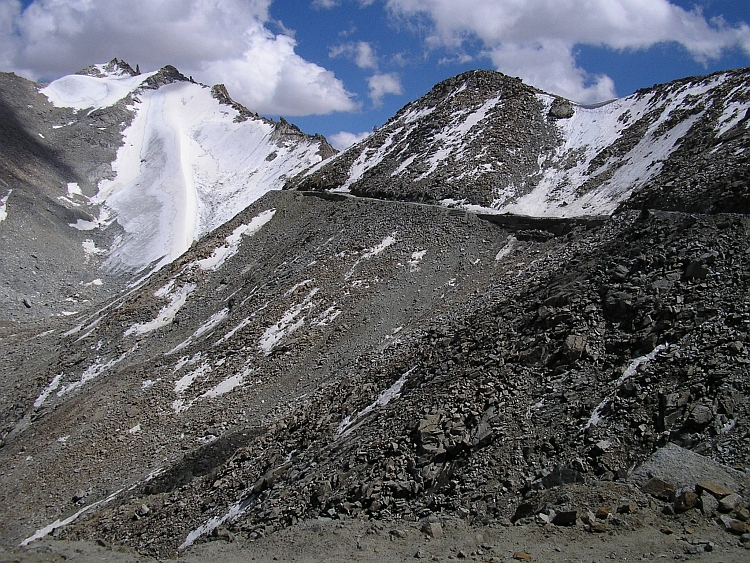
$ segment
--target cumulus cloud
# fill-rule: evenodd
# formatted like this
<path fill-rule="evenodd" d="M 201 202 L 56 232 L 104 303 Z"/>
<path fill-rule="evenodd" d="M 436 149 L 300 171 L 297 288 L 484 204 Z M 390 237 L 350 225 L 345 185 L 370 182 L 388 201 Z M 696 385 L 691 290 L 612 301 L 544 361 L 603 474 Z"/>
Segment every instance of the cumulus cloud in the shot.
<path fill-rule="evenodd" d="M 368 137 L 371 134 L 367 132 L 357 133 L 357 134 L 345 131 L 340 131 L 340 132 L 329 136 L 329 143 L 335 148 L 339 150 L 344 150 L 350 146 Z"/>
<path fill-rule="evenodd" d="M 333 58 L 344 57 L 353 61 L 359 68 L 366 69 L 373 69 L 377 68 L 377 58 L 371 44 L 367 42 L 359 41 L 361 42 L 352 42 L 346 43 L 333 47 L 329 50 L 329 57 Z"/>
<path fill-rule="evenodd" d="M 465 43 L 478 39 L 483 46 L 483 54 L 491 59 L 498 70 L 520 76 L 538 87 L 581 101 L 593 101 L 614 96 L 614 85 L 608 76 L 592 76 L 576 65 L 573 52 L 576 45 L 600 46 L 618 50 L 641 50 L 666 41 L 681 44 L 699 62 L 717 58 L 727 49 L 741 48 L 750 54 L 750 27 L 744 24 L 732 27 L 720 19 L 708 21 L 699 10 L 688 11 L 665 0 L 461 0 L 385 0 L 389 11 L 398 18 L 422 20 L 426 17 L 431 24 L 426 40 L 429 46 L 460 50 Z"/>
<path fill-rule="evenodd" d="M 271 0 L 112 0 L 103 3 L 86 0 L 34 0 L 23 12 L 17 0 L 0 0 L 0 60 L 5 70 L 12 70 L 34 80 L 55 78 L 92 64 L 106 62 L 116 56 L 149 71 L 170 63 L 199 81 L 208 83 L 225 82 L 234 98 L 256 111 L 289 115 L 325 114 L 335 111 L 353 111 L 359 107 L 341 81 L 323 67 L 305 60 L 295 53 L 296 42 L 289 34 L 274 35 L 263 25 L 269 21 L 268 10 Z"/>
<path fill-rule="evenodd" d="M 387 73 L 385 74 L 375 74 L 368 79 L 368 86 L 370 90 L 369 95 L 374 105 L 377 107 L 382 105 L 382 99 L 386 94 L 403 95 L 403 87 L 399 76 L 395 73 Z"/>

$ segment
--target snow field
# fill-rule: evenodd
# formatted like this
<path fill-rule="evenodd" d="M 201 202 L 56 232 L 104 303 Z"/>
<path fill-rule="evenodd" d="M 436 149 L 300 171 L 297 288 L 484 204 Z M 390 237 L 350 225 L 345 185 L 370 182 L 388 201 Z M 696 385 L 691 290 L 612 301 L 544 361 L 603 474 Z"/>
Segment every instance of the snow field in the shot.
<path fill-rule="evenodd" d="M 124 143 L 112 165 L 115 179 L 100 181 L 98 194 L 90 201 L 105 212 L 106 220 L 95 222 L 79 220 L 73 227 L 82 231 L 104 226 L 109 215 L 118 222 L 124 232 L 109 250 L 106 267 L 114 271 L 137 271 L 154 262 L 157 269 L 185 252 L 194 241 L 227 221 L 271 189 L 280 189 L 288 178 L 320 162 L 318 143 L 307 140 L 286 141 L 275 137 L 274 123 L 260 119 L 250 119 L 235 123 L 236 110 L 221 104 L 212 97 L 210 89 L 191 82 L 172 83 L 155 90 L 139 88 L 152 73 L 134 77 L 111 74 L 103 78 L 75 75 L 61 78 L 42 90 L 55 106 L 77 109 L 98 109 L 108 107 L 134 93 L 129 109 L 135 114 L 131 125 L 124 130 Z M 69 184 L 68 196 L 83 195 L 77 185 Z"/>

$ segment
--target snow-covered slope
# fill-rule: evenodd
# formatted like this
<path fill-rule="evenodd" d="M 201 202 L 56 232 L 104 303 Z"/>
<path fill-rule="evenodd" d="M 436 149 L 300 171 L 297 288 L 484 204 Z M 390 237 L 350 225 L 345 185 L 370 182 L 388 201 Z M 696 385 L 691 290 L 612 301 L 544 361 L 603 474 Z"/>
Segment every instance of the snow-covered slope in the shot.
<path fill-rule="evenodd" d="M 747 135 L 750 89 L 747 71 L 742 70 L 678 81 L 638 92 L 626 98 L 591 107 L 581 106 L 542 92 L 497 72 L 471 71 L 438 84 L 429 94 L 405 107 L 373 135 L 288 185 L 302 189 L 327 189 L 385 198 L 441 202 L 450 205 L 477 206 L 503 212 L 559 217 L 609 214 L 635 192 L 660 186 L 662 172 L 694 161 L 695 152 L 710 153 L 710 160 L 728 162 L 721 174 L 730 173 L 739 154 L 736 139 Z M 708 193 L 704 198 L 712 201 L 717 195 Z"/>
<path fill-rule="evenodd" d="M 84 230 L 106 228 L 115 221 L 123 229 L 108 251 L 104 266 L 111 271 L 137 271 L 152 263 L 160 266 L 171 261 L 189 248 L 193 241 L 225 222 L 269 190 L 280 189 L 288 178 L 319 162 L 333 152 L 322 137 L 305 135 L 285 122 L 277 123 L 257 116 L 232 101 L 222 86 L 209 88 L 184 77 L 171 66 L 156 73 L 137 74 L 125 64 L 111 64 L 92 67 L 84 74 L 67 76 L 53 82 L 41 90 L 55 106 L 102 113 L 120 103 L 132 113 L 132 121 L 122 130 L 123 142 L 112 165 L 114 176 L 98 183 L 98 193 L 89 200 L 98 210 L 98 221 L 78 221 L 76 228 Z"/>

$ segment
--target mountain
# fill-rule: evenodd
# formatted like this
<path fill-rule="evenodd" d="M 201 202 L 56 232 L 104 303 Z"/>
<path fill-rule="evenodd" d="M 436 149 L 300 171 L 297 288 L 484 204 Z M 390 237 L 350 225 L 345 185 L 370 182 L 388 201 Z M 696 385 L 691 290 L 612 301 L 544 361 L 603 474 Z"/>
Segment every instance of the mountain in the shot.
<path fill-rule="evenodd" d="M 0 326 L 0 545 L 33 549 L 41 538 L 94 541 L 163 559 L 208 547 L 212 541 L 235 542 L 245 560 L 255 544 L 285 529 L 316 532 L 335 520 L 336 541 L 349 542 L 353 559 L 371 535 L 411 546 L 423 556 L 445 557 L 444 531 L 496 534 L 515 523 L 531 539 L 538 525 L 580 548 L 582 531 L 630 538 L 633 553 L 644 553 L 639 537 L 654 527 L 658 544 L 681 550 L 722 543 L 730 560 L 742 560 L 744 549 L 729 537 L 746 529 L 750 422 L 750 301 L 750 220 L 745 206 L 748 134 L 744 71 L 679 81 L 592 109 L 550 97 L 498 73 L 474 72 L 449 80 L 403 110 L 370 138 L 304 172 L 327 145 L 285 123 L 271 124 L 232 102 L 224 90 L 196 85 L 169 67 L 145 76 L 119 63 L 44 88 L 5 76 L 43 110 L 37 121 L 18 121 L 14 150 L 41 164 L 28 168 L 25 192 L 53 207 L 55 182 L 70 181 L 72 141 L 52 155 L 27 131 L 62 113 L 79 117 L 91 136 L 106 133 L 88 122 L 104 110 L 124 133 L 120 145 L 87 153 L 115 164 L 96 184 L 81 182 L 80 208 L 58 199 L 60 209 L 99 218 L 89 210 L 112 210 L 109 226 L 84 232 L 103 237 L 116 230 L 92 271 L 121 277 L 123 289 L 80 304 L 79 314 L 9 321 Z M 246 194 L 240 187 L 247 167 L 227 157 L 228 192 L 198 190 L 195 208 L 168 194 L 179 163 L 199 172 L 202 152 L 240 138 L 251 139 L 230 154 L 264 165 L 269 185 L 301 188 Z M 543 197 L 523 215 L 504 212 L 532 201 L 528 193 L 493 208 L 502 160 L 484 153 L 502 154 L 520 180 L 543 169 L 536 191 L 559 185 L 566 207 Z M 141 228 L 158 249 L 128 270 L 127 217 L 136 218 L 148 211 Z M 292 138 L 308 160 L 289 159 L 282 173 L 265 155 L 279 131 Z M 200 226 L 209 201 L 219 223 L 181 251 L 170 245 L 192 217 Z M 182 211 L 165 231 L 139 197 L 139 190 Z M 6 236 L 43 223 L 19 224 L 12 190 L 0 235 Z M 175 118 L 184 100 L 192 117 L 215 118 L 223 135 L 209 136 L 215 124 Z M 695 544 L 665 532 L 688 524 L 701 532 Z M 109 104 L 99 110 L 54 107 L 64 103 Z M 48 254 L 74 243 L 48 238 Z M 566 172 L 556 152 L 578 155 Z M 197 151 L 184 161 L 172 140 Z M 137 130 L 150 140 L 133 156 Z M 63 232 L 82 233 L 61 220 L 52 224 Z M 583 196 L 573 180 L 592 183 Z"/>
<path fill-rule="evenodd" d="M 219 226 L 269 190 L 281 188 L 286 180 L 334 153 L 323 137 L 306 135 L 283 119 L 279 123 L 263 118 L 233 101 L 222 84 L 211 88 L 194 82 L 169 65 L 157 72 L 140 74 L 117 58 L 106 65 L 97 65 L 42 87 L 11 74 L 1 75 L 0 106 L 5 124 L 0 151 L 0 191 L 4 220 L 0 231 L 6 251 L 2 253 L 0 267 L 13 273 L 9 285 L 3 288 L 4 317 L 11 319 L 78 312 L 83 300 L 98 300 L 121 289 L 138 272 L 163 266 L 187 250 L 193 242 Z"/>
<path fill-rule="evenodd" d="M 745 151 L 750 93 L 747 69 L 676 81 L 642 90 L 628 97 L 586 107 L 540 91 L 516 79 L 493 71 L 471 71 L 439 83 L 425 96 L 409 104 L 369 137 L 287 185 L 291 188 L 348 192 L 360 196 L 439 203 L 444 205 L 537 216 L 609 215 L 621 205 L 633 208 L 647 207 L 696 212 L 747 211 L 750 199 L 747 188 L 748 156 Z"/>

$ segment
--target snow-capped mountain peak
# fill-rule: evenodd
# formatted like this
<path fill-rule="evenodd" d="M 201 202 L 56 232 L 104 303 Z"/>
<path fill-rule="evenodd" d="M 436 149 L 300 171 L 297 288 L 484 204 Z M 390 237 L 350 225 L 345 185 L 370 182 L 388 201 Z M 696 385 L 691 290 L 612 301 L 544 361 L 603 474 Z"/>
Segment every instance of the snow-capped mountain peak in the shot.
<path fill-rule="evenodd" d="M 325 139 L 306 135 L 283 120 L 279 123 L 261 117 L 232 100 L 223 84 L 210 88 L 185 77 L 170 65 L 156 72 L 139 74 L 126 63 L 116 59 L 106 65 L 95 65 L 82 73 L 59 78 L 40 91 L 57 107 L 122 114 L 124 126 L 112 136 L 120 134 L 122 144 L 112 165 L 114 176 L 102 179 L 98 185 L 98 192 L 91 200 L 102 220 L 77 223 L 77 227 L 87 229 L 93 225 L 108 225 L 115 221 L 122 229 L 106 255 L 105 266 L 113 271 L 136 271 L 152 263 L 165 264 L 182 254 L 196 239 L 225 222 L 269 190 L 280 189 L 288 178 L 300 173 L 333 153 Z"/>
<path fill-rule="evenodd" d="M 637 92 L 629 97 L 591 106 L 583 106 L 540 91 L 515 79 L 493 71 L 470 71 L 440 83 L 422 98 L 409 104 L 372 135 L 288 186 L 303 189 L 346 191 L 360 195 L 440 203 L 492 212 L 561 217 L 610 214 L 633 194 L 669 182 L 681 165 L 693 162 L 687 149 L 697 143 L 704 149 L 726 152 L 728 164 L 737 158 L 736 146 L 724 134 L 737 127 L 746 133 L 750 94 L 746 69 L 679 81 Z M 721 193 L 704 193 L 691 195 L 691 205 L 712 205 Z M 724 170 L 731 175 L 732 165 Z"/>

